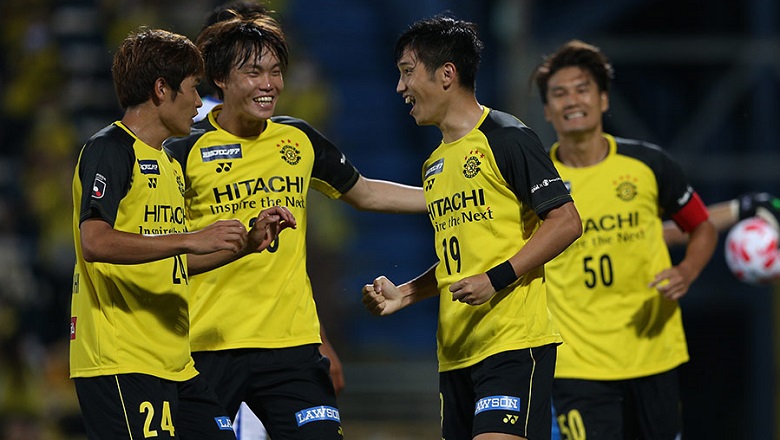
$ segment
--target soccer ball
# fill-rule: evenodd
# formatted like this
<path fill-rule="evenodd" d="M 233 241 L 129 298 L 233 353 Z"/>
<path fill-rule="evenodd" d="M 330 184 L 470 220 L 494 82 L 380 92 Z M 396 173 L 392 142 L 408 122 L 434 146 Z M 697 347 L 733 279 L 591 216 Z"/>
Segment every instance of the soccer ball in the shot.
<path fill-rule="evenodd" d="M 758 217 L 753 217 L 741 221 L 732 227 L 726 237 L 725 250 L 726 263 L 733 274 L 741 281 L 755 285 L 768 284 L 780 280 L 780 252 L 778 248 L 778 231 L 762 218 Z"/>

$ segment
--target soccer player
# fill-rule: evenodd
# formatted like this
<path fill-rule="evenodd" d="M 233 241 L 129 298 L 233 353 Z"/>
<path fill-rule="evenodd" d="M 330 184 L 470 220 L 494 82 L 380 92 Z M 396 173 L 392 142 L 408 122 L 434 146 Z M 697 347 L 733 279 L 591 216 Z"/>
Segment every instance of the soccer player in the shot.
<path fill-rule="evenodd" d="M 296 225 L 291 213 L 279 206 L 261 212 L 250 234 L 236 219 L 218 222 L 190 233 L 184 206 L 184 178 L 180 165 L 161 148 L 168 136 L 188 134 L 192 118 L 201 102 L 196 87 L 203 72 L 203 61 L 197 48 L 185 37 L 162 30 L 142 29 L 125 38 L 114 57 L 112 71 L 115 88 L 125 116 L 88 139 L 80 154 L 73 181 L 73 230 L 77 261 L 74 271 L 70 336 L 70 373 L 74 381 L 89 439 L 171 438 L 196 439 L 234 438 L 227 413 L 197 373 L 189 348 L 188 276 L 269 246 L 283 228 Z"/>
<path fill-rule="evenodd" d="M 438 351 L 443 438 L 449 440 L 478 439 L 549 439 L 551 435 L 550 395 L 558 343 L 562 341 L 548 313 L 544 264 L 580 237 L 582 225 L 576 208 L 536 134 L 512 115 L 480 105 L 475 95 L 475 82 L 482 46 L 474 24 L 444 16 L 415 22 L 396 42 L 395 57 L 400 76 L 396 90 L 411 107 L 410 113 L 418 125 L 434 125 L 441 130 L 442 142 L 423 164 L 422 173 L 429 216 L 434 230 L 438 263 L 418 278 L 397 286 L 382 275 L 363 288 L 363 304 L 374 314 L 387 315 L 426 298 L 439 296 Z"/>
<path fill-rule="evenodd" d="M 257 0 L 232 0 L 218 6 L 210 12 L 205 21 L 204 28 L 218 22 L 240 17 L 251 19 L 265 17 L 273 12 Z M 267 439 L 267 433 L 262 423 L 246 404 L 242 402 L 235 416 L 233 426 L 238 440 L 263 440 Z M 325 334 L 325 329 L 320 327 L 322 343 L 319 350 L 330 361 L 330 373 L 336 395 L 338 396 L 344 387 L 345 383 L 341 361 Z M 209 92 L 203 99 L 203 106 L 199 108 L 197 115 L 194 119 L 194 123 L 203 120 L 214 107 L 222 103 L 215 88 L 208 86 Z"/>
<path fill-rule="evenodd" d="M 609 107 L 608 87 L 614 71 L 604 54 L 593 46 L 574 39 L 548 56 L 532 74 L 544 105 L 544 114 L 558 135 L 549 155 L 563 178 L 583 218 L 583 236 L 546 266 L 551 313 L 559 326 L 565 344 L 560 347 L 553 389 L 553 400 L 563 438 L 613 439 L 617 438 L 678 439 L 682 430 L 677 367 L 689 359 L 678 300 L 684 295 L 712 256 L 717 240 L 715 228 L 708 218 L 708 211 L 678 165 L 660 147 L 639 141 L 617 138 L 603 132 L 602 117 Z M 683 260 L 673 266 L 663 236 L 661 216 L 669 216 L 689 237 Z"/>
<path fill-rule="evenodd" d="M 306 268 L 307 193 L 311 187 L 360 209 L 387 212 L 423 213 L 427 211 L 421 188 L 365 178 L 330 141 L 303 120 L 284 116 L 273 117 L 274 109 L 284 87 L 283 75 L 288 62 L 288 46 L 281 27 L 269 17 L 258 19 L 238 17 L 213 24 L 202 31 L 196 41 L 205 58 L 207 79 L 217 88 L 223 104 L 215 107 L 203 121 L 196 123 L 190 136 L 165 144 L 185 168 L 187 211 L 195 227 L 232 216 L 247 221 L 258 207 L 287 206 L 297 219 L 298 228 L 272 244 L 270 251 L 244 258 L 219 269 L 192 277 L 191 345 L 198 370 L 206 377 L 232 415 L 243 400 L 262 421 L 272 439 L 339 439 L 343 437 L 334 388 L 329 373 L 329 361 L 317 351 L 321 342 L 319 321 Z"/>

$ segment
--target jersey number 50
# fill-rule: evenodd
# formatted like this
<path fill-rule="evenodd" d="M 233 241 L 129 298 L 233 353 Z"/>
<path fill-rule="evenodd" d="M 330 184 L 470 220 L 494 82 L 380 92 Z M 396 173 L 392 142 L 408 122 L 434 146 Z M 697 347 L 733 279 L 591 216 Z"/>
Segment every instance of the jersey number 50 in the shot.
<path fill-rule="evenodd" d="M 583 259 L 583 266 L 585 274 L 585 285 L 589 288 L 595 288 L 598 282 L 601 281 L 601 284 L 605 286 L 611 286 L 613 282 L 613 270 L 610 255 L 604 254 L 599 257 L 597 262 L 592 256 L 588 256 Z"/>

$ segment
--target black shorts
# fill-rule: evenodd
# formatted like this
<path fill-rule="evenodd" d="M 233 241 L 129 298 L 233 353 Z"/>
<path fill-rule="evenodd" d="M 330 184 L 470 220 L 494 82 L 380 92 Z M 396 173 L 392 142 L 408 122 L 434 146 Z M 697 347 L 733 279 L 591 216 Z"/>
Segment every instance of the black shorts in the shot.
<path fill-rule="evenodd" d="M 550 344 L 545 346 L 505 352 L 494 355 L 470 367 L 440 373 L 440 396 L 442 408 L 442 437 L 446 440 L 471 440 L 474 436 L 484 433 L 504 433 L 524 437 L 530 440 L 549 440 L 551 435 L 551 389 L 557 353 L 557 344 Z"/>
<path fill-rule="evenodd" d="M 330 376 L 330 361 L 320 354 L 318 344 L 276 349 L 242 349 L 193 352 L 196 368 L 215 391 L 219 399 L 234 416 L 243 400 L 262 421 L 271 439 L 305 440 L 309 439 L 328 440 L 341 440 L 343 435 L 335 393 Z"/>
<path fill-rule="evenodd" d="M 680 436 L 682 422 L 678 375 L 677 368 L 664 373 L 635 379 L 608 381 L 601 381 L 570 379 L 555 379 L 553 387 L 553 401 L 561 434 L 563 439 L 618 440 L 641 438 L 647 440 L 674 440 Z"/>
<path fill-rule="evenodd" d="M 114 440 L 147 438 L 192 440 L 223 439 L 235 439 L 229 414 L 217 401 L 216 397 L 199 376 L 184 382 L 176 382 L 142 374 L 121 374 L 117 375 L 74 379 L 75 386 L 88 438 L 95 440 Z"/>

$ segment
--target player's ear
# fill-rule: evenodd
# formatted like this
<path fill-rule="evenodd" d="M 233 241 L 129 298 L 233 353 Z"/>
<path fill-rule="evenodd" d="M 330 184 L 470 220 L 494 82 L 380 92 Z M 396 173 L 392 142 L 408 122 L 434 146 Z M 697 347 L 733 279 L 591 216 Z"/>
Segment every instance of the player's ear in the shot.
<path fill-rule="evenodd" d="M 606 113 L 609 108 L 609 96 L 607 92 L 605 91 L 601 91 L 600 94 L 601 107 L 602 113 Z"/>
<path fill-rule="evenodd" d="M 449 86 L 455 82 L 458 75 L 456 66 L 450 62 L 446 62 L 443 66 L 438 69 L 439 71 L 445 87 Z"/>
<path fill-rule="evenodd" d="M 155 105 L 159 105 L 163 100 L 170 89 L 167 85 L 167 83 L 164 78 L 160 77 L 155 80 L 153 88 L 153 93 L 152 98 Z"/>

